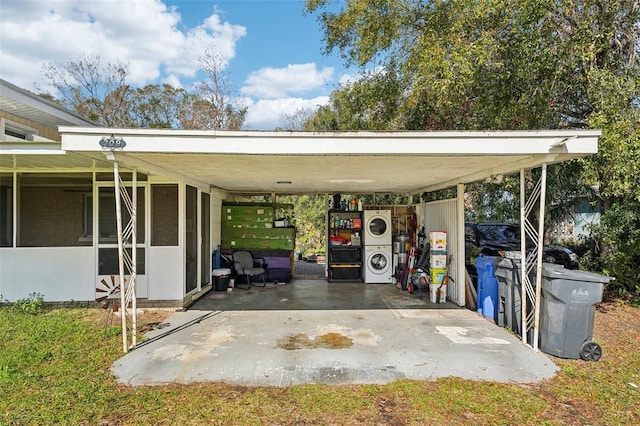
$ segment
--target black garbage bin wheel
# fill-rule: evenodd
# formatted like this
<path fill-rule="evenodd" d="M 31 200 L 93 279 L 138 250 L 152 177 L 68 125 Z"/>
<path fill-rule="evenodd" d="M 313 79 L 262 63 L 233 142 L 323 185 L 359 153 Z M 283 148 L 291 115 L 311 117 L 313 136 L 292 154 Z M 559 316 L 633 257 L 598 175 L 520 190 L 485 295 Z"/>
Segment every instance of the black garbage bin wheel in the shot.
<path fill-rule="evenodd" d="M 580 356 L 582 360 L 589 361 L 598 361 L 602 355 L 602 349 L 598 343 L 591 341 L 586 341 L 582 346 L 580 352 Z"/>

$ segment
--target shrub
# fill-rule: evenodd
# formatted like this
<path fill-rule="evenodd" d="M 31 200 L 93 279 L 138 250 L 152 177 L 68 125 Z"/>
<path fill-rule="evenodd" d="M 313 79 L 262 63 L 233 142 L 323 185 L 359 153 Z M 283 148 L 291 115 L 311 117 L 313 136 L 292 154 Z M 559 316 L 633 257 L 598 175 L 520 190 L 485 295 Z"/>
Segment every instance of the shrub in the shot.
<path fill-rule="evenodd" d="M 42 309 L 44 300 L 44 296 L 39 293 L 30 293 L 28 297 L 23 299 L 20 299 L 14 302 L 12 309 L 26 314 L 37 315 Z"/>

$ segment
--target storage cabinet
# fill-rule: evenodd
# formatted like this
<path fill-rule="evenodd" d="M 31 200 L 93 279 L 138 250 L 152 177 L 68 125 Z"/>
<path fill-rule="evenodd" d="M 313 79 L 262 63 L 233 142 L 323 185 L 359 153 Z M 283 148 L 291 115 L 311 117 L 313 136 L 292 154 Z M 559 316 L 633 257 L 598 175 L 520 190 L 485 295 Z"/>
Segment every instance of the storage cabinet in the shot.
<path fill-rule="evenodd" d="M 228 204 L 224 203 L 222 207 L 221 236 L 221 248 L 233 250 L 247 249 L 248 250 L 269 249 L 294 251 L 295 247 L 295 237 L 296 231 L 294 227 L 275 227 L 278 216 L 278 210 L 292 210 L 293 205 L 278 204 L 274 205 L 252 204 Z"/>
<path fill-rule="evenodd" d="M 363 256 L 362 221 L 362 211 L 354 211 L 330 210 L 328 220 L 328 268 L 329 282 L 350 281 L 362 281 Z"/>

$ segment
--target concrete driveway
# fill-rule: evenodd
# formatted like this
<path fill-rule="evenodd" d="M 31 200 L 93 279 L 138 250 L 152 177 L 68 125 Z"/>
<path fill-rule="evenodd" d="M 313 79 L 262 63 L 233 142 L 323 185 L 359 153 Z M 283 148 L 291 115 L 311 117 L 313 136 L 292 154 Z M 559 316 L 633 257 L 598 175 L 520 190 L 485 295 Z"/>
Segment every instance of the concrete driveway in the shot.
<path fill-rule="evenodd" d="M 112 371 L 120 382 L 131 385 L 150 385 L 174 382 L 183 383 L 209 381 L 248 386 L 287 386 L 311 383 L 338 384 L 382 384 L 401 379 L 428 380 L 451 376 L 467 379 L 503 382 L 534 383 L 554 376 L 558 368 L 547 356 L 526 346 L 515 336 L 474 312 L 448 304 L 432 304 L 426 295 L 410 295 L 387 284 L 364 284 L 360 283 L 330 284 L 325 281 L 294 281 L 289 284 L 222 292 L 210 292 L 187 311 L 174 313 L 163 325 L 144 336 L 147 340 L 113 364 Z"/>

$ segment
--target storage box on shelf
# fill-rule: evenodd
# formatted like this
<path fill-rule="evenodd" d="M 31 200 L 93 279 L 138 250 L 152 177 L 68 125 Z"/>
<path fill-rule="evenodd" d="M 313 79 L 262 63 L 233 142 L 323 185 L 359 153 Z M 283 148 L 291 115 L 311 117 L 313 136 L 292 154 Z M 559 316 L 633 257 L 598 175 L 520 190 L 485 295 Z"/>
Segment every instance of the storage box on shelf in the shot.
<path fill-rule="evenodd" d="M 447 258 L 446 252 L 438 251 L 431 251 L 429 255 L 430 259 L 430 268 L 433 269 L 442 269 L 446 268 L 446 264 Z"/>
<path fill-rule="evenodd" d="M 430 234 L 430 251 L 437 251 L 446 252 L 447 248 L 447 244 L 446 239 L 447 239 L 447 235 L 446 231 L 430 231 L 429 236 Z"/>
<path fill-rule="evenodd" d="M 344 281 L 358 281 L 362 280 L 362 264 L 334 264 L 330 265 L 329 278 L 329 282 Z"/>

